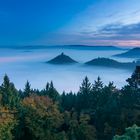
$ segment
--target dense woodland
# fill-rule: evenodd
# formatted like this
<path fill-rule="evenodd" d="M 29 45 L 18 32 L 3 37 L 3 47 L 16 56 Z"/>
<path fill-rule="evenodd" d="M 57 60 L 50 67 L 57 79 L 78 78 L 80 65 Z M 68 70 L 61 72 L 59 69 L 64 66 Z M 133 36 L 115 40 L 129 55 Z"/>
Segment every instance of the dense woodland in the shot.
<path fill-rule="evenodd" d="M 121 89 L 117 89 L 112 81 L 108 85 L 104 85 L 99 76 L 97 80 L 93 79 L 92 84 L 86 76 L 79 89 L 78 93 L 67 93 L 63 92 L 62 94 L 58 93 L 58 92 L 53 85 L 53 82 L 47 83 L 45 88 L 42 90 L 32 89 L 30 84 L 27 80 L 24 90 L 17 90 L 14 85 L 9 79 L 7 75 L 4 76 L 4 80 L 0 87 L 0 140 L 140 140 L 140 74 L 140 67 L 137 67 L 131 77 L 126 80 L 128 84 Z"/>

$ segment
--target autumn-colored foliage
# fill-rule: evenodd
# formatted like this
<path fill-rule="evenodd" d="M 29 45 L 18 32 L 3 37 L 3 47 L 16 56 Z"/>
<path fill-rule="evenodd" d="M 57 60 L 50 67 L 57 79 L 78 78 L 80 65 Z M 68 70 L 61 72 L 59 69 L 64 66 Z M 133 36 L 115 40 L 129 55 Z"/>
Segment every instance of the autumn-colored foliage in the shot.
<path fill-rule="evenodd" d="M 0 109 L 0 140 L 12 140 L 14 138 L 14 134 L 12 132 L 15 128 L 16 130 L 16 127 L 18 123 L 18 122 L 15 117 L 16 113 L 16 111 L 10 111 L 8 108 L 2 107 Z"/>
<path fill-rule="evenodd" d="M 99 76 L 92 85 L 87 77 L 85 77 L 77 93 L 67 93 L 59 94 L 54 87 L 53 82 L 47 83 L 46 87 L 42 90 L 36 89 L 32 89 L 30 84 L 27 80 L 24 90 L 17 90 L 14 85 L 9 79 L 7 75 L 4 76 L 4 80 L 0 87 L 0 140 L 113 140 L 140 140 L 140 75 L 140 71 L 136 69 L 132 75 L 128 80 L 128 84 L 121 89 L 117 89 L 111 81 L 108 85 L 104 85 Z"/>
<path fill-rule="evenodd" d="M 47 97 L 43 96 L 39 96 L 33 95 L 35 96 L 27 97 L 24 99 L 23 100 L 23 107 L 25 111 L 25 125 L 26 125 L 28 129 L 32 134 L 35 139 L 40 139 L 40 140 L 44 139 L 49 140 L 55 140 L 57 137 L 57 133 L 55 135 L 55 131 L 58 132 L 59 127 L 62 125 L 62 115 L 58 109 L 57 105 L 56 104 L 52 102 L 52 100 Z"/>

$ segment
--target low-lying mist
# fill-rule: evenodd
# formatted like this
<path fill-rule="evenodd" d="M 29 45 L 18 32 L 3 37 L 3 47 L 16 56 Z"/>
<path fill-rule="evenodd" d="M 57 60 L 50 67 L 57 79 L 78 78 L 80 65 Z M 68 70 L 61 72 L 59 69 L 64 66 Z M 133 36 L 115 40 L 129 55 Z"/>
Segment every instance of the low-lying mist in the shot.
<path fill-rule="evenodd" d="M 112 55 L 124 52 L 123 50 L 107 51 L 102 51 L 74 49 L 59 49 L 53 48 L 51 49 L 39 49 L 35 50 L 21 49 L 3 49 L 0 53 L 0 82 L 2 82 L 2 79 L 5 73 L 6 73 L 15 84 L 17 88 L 24 88 L 23 86 L 27 80 L 29 80 L 33 88 L 41 88 L 39 89 L 45 88 L 46 83 L 52 80 L 57 90 L 61 92 L 64 90 L 67 92 L 71 91 L 71 90 L 76 92 L 78 90 L 83 78 L 87 75 L 92 83 L 98 76 L 100 76 L 102 80 L 106 85 L 110 82 L 108 81 L 114 81 L 114 84 L 119 88 L 126 84 L 125 80 L 132 74 L 132 71 L 130 70 L 117 69 L 101 67 L 97 67 L 93 66 L 94 67 L 86 66 L 84 64 L 85 62 L 98 57 L 104 57 L 111 58 Z M 62 52 L 79 62 L 78 64 L 70 65 L 53 65 L 45 63 L 47 61 L 62 53 Z M 133 61 L 132 59 L 116 58 L 112 58 L 122 62 L 126 62 Z"/>

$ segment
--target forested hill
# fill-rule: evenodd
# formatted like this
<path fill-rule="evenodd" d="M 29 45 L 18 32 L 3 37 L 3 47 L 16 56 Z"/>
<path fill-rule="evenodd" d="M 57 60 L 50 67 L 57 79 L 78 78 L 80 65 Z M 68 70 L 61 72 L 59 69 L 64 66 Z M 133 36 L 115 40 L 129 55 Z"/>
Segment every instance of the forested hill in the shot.
<path fill-rule="evenodd" d="M 138 48 L 134 48 L 132 49 L 127 51 L 127 52 L 115 55 L 113 56 L 117 57 L 121 57 L 132 58 L 140 58 L 140 48 L 136 47 Z"/>
<path fill-rule="evenodd" d="M 127 79 L 127 85 L 121 89 L 117 89 L 115 85 L 111 81 L 108 85 L 104 85 L 99 76 L 96 80 L 92 79 L 93 83 L 92 84 L 86 76 L 83 81 L 77 93 L 67 93 L 63 92 L 63 94 L 58 93 L 53 84 L 53 82 L 47 83 L 45 88 L 41 90 L 36 89 L 32 89 L 30 84 L 27 80 L 24 90 L 17 90 L 13 83 L 9 79 L 7 75 L 4 76 L 4 80 L 0 87 L 0 140 L 123 140 L 139 140 L 140 132 L 140 66 L 137 66 L 136 69 L 130 78 Z"/>
<path fill-rule="evenodd" d="M 138 65 L 140 65 L 140 61 L 139 60 L 135 62 L 136 61 L 132 62 L 119 62 L 115 60 L 107 58 L 98 58 L 94 59 L 85 63 L 87 65 L 93 66 L 97 66 L 108 67 L 113 68 L 128 69 L 133 69 Z"/>

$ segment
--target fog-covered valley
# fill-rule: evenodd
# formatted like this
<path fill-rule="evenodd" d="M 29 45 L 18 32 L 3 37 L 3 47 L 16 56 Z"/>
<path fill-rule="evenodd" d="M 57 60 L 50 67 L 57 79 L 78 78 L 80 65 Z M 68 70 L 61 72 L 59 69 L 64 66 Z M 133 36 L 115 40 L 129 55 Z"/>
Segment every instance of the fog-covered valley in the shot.
<path fill-rule="evenodd" d="M 125 79 L 127 79 L 132 74 L 132 70 L 117 69 L 111 68 L 100 67 L 92 66 L 85 66 L 84 63 L 94 58 L 100 57 L 104 57 L 111 58 L 112 55 L 118 54 L 127 51 L 125 50 L 98 50 L 74 49 L 65 48 L 67 49 L 61 48 L 53 48 L 30 49 L 26 48 L 20 49 L 12 48 L 14 49 L 8 48 L 1 48 L 0 51 L 0 82 L 2 82 L 2 79 L 5 74 L 5 73 L 10 77 L 11 81 L 15 83 L 16 87 L 19 88 L 23 89 L 26 81 L 29 80 L 33 88 L 37 88 L 36 87 L 40 89 L 45 88 L 46 83 L 51 81 L 52 80 L 57 90 L 61 92 L 64 90 L 68 92 L 72 90 L 73 91 L 78 91 L 78 90 L 83 78 L 87 75 L 92 83 L 99 76 L 100 76 L 102 80 L 106 85 L 110 81 L 114 81 L 114 84 L 119 88 L 126 84 Z M 62 53 L 62 52 L 79 62 L 79 63 L 71 65 L 53 65 L 45 63 L 47 61 Z M 112 58 L 121 62 L 130 62 L 134 59 L 118 58 Z"/>

